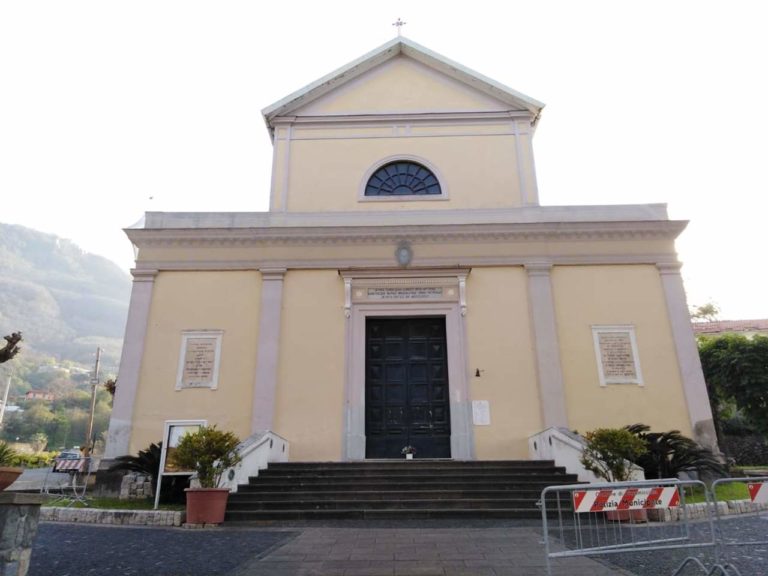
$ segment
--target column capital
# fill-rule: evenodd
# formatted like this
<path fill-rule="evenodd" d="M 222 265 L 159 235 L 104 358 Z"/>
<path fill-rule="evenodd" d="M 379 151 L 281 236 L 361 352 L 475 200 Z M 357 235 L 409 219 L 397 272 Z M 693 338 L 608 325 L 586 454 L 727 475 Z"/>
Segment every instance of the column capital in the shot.
<path fill-rule="evenodd" d="M 286 268 L 263 268 L 259 269 L 260 274 L 261 273 L 263 281 L 268 281 L 283 280 L 285 274 L 287 270 Z"/>
<path fill-rule="evenodd" d="M 159 271 L 155 269 L 141 269 L 135 268 L 130 270 L 130 273 L 133 277 L 133 282 L 153 282 Z"/>
<path fill-rule="evenodd" d="M 537 262 L 530 262 L 524 264 L 525 269 L 529 276 L 550 276 L 553 265 L 551 262 L 543 261 Z"/>
<path fill-rule="evenodd" d="M 682 262 L 657 262 L 656 266 L 660 274 L 665 275 L 679 275 L 682 267 Z"/>

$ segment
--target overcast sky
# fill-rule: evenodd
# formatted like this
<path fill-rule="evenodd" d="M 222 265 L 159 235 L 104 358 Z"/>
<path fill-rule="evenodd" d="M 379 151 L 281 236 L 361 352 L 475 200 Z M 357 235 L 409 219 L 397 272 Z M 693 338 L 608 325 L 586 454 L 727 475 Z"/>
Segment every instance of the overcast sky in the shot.
<path fill-rule="evenodd" d="M 766 12 L 759 1 L 497 1 L 450 2 L 425 0 L 248 2 L 238 1 L 0 1 L 0 222 L 20 224 L 69 238 L 88 251 L 107 256 L 127 271 L 133 263 L 132 247 L 121 230 L 137 221 L 145 210 L 250 211 L 267 210 L 272 147 L 259 110 L 394 37 L 396 18 L 405 20 L 404 36 L 547 104 L 534 141 L 541 202 L 546 205 L 668 202 L 670 217 L 692 221 L 677 243 L 690 303 L 715 302 L 727 319 L 768 318 L 768 275 L 766 262 L 768 97 Z"/>

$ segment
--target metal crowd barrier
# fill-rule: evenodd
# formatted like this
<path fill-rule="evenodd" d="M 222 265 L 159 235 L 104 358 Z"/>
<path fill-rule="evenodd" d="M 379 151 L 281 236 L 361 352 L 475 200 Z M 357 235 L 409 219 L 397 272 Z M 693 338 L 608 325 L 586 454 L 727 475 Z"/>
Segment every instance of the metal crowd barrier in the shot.
<path fill-rule="evenodd" d="M 713 496 L 715 515 L 717 522 L 717 538 L 721 558 L 732 573 L 741 576 L 746 564 L 754 565 L 756 557 L 762 559 L 762 574 L 768 573 L 768 477 L 757 477 L 753 478 L 725 478 L 714 481 L 711 488 Z M 718 492 L 723 488 L 722 493 L 733 494 L 733 490 L 726 490 L 730 486 L 741 486 L 745 498 L 731 499 L 725 497 L 721 500 L 717 499 Z"/>
<path fill-rule="evenodd" d="M 91 457 L 82 457 L 71 459 L 55 459 L 52 468 L 47 472 L 40 491 L 53 498 L 52 503 L 62 501 L 68 502 L 67 506 L 71 506 L 77 503 L 88 504 L 86 492 L 90 475 Z"/>
<path fill-rule="evenodd" d="M 551 576 L 553 561 L 561 565 L 565 559 L 574 557 L 660 551 L 676 551 L 678 565 L 672 576 L 678 575 L 690 565 L 694 565 L 707 574 L 740 574 L 720 562 L 711 495 L 702 482 L 666 479 L 634 482 L 552 486 L 543 490 L 540 503 L 541 507 L 547 574 Z M 702 517 L 695 519 L 686 504 L 686 490 L 696 488 L 707 498 L 706 503 L 697 508 Z M 696 552 L 709 551 L 713 559 L 712 566 L 708 570 Z"/>

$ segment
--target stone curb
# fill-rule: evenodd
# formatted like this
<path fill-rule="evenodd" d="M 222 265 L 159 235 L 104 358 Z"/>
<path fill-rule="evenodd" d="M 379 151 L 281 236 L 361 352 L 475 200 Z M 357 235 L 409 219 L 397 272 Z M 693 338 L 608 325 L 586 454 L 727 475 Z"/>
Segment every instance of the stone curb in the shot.
<path fill-rule="evenodd" d="M 714 504 L 717 508 L 717 513 L 720 516 L 726 516 L 761 512 L 762 511 L 768 510 L 768 504 L 753 503 L 749 500 L 731 500 L 729 501 L 720 501 Z M 685 517 L 682 506 L 680 508 L 658 509 L 660 510 L 649 511 L 649 517 L 652 521 L 665 522 L 673 522 L 681 520 Z M 699 519 L 704 519 L 708 518 L 708 509 L 709 503 L 698 503 L 686 504 L 684 508 L 687 514 L 688 520 Z M 715 510 L 712 506 L 712 516 L 715 517 Z"/>
<path fill-rule="evenodd" d="M 156 526 L 181 527 L 185 515 L 183 511 L 151 510 L 121 510 L 51 507 L 42 507 L 40 515 L 40 521 L 53 522 L 63 522 L 97 524 L 114 525 Z"/>

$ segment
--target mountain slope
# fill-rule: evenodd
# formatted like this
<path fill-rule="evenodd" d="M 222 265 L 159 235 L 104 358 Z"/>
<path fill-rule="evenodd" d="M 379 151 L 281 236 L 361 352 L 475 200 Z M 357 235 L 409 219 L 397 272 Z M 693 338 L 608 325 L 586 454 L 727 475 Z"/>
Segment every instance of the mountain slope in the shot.
<path fill-rule="evenodd" d="M 113 362 L 117 361 L 126 320 L 131 284 L 129 276 L 106 258 L 86 253 L 70 241 L 20 226 L 0 224 L 0 336 L 18 330 L 23 332 L 26 347 L 47 354 L 90 364 L 96 346 L 101 346 Z"/>

